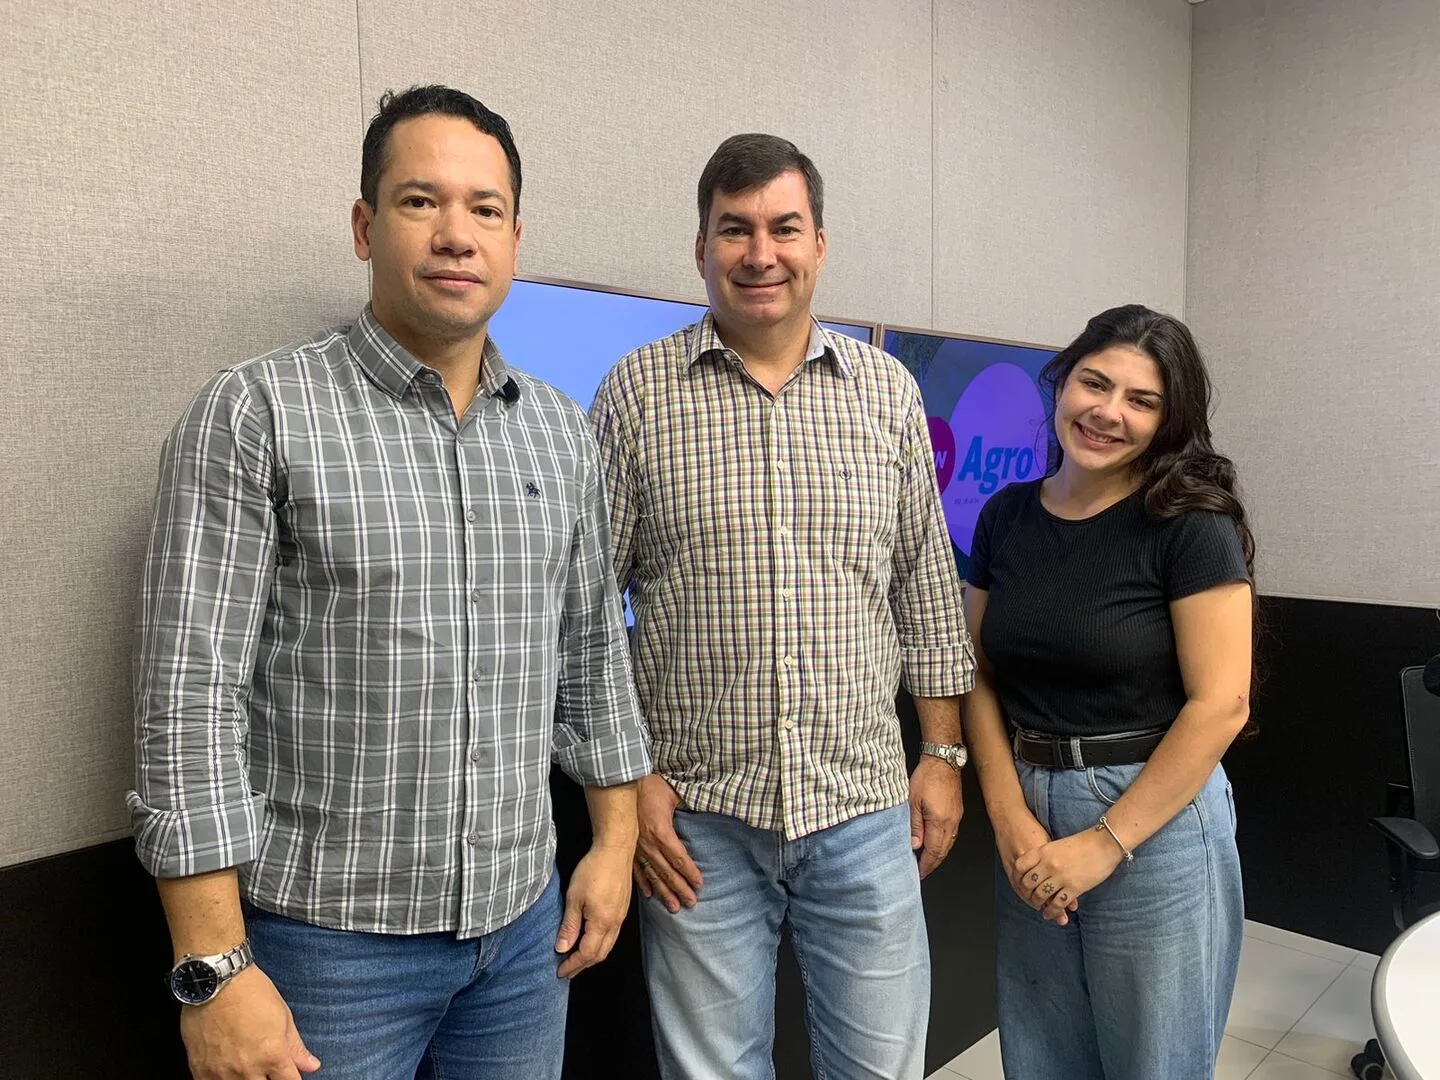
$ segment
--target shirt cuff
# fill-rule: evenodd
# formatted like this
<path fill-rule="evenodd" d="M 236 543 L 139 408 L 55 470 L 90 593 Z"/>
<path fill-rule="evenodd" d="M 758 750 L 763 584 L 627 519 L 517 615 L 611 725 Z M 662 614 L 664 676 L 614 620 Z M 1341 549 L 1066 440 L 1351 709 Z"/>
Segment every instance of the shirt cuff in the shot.
<path fill-rule="evenodd" d="M 975 682 L 975 661 L 972 647 L 968 639 L 961 643 L 938 647 L 907 647 L 902 650 L 903 683 L 907 691 L 914 697 L 941 698 L 960 696 L 973 690 Z"/>
<path fill-rule="evenodd" d="M 638 728 L 623 732 L 615 732 L 592 739 L 584 739 L 575 728 L 567 724 L 557 725 L 552 744 L 553 759 L 573 781 L 586 787 L 610 787 L 641 779 L 652 771 L 652 761 L 645 732 Z"/>
<path fill-rule="evenodd" d="M 133 789 L 126 800 L 136 838 L 136 855 L 150 874 L 158 878 L 175 878 L 226 869 L 253 861 L 257 854 L 260 828 L 264 813 L 264 797 L 254 793 L 240 803 L 186 810 L 165 810 L 148 806 Z"/>

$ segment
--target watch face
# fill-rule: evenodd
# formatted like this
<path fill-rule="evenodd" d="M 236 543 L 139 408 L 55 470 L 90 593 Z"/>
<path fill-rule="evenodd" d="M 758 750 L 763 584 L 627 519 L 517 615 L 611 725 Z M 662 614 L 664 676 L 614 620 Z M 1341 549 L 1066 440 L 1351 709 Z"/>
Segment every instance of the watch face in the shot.
<path fill-rule="evenodd" d="M 218 972 L 208 963 L 197 958 L 182 962 L 173 970 L 171 978 L 171 986 L 174 996 L 184 1004 L 201 1004 L 207 1001 L 217 993 L 219 984 Z"/>

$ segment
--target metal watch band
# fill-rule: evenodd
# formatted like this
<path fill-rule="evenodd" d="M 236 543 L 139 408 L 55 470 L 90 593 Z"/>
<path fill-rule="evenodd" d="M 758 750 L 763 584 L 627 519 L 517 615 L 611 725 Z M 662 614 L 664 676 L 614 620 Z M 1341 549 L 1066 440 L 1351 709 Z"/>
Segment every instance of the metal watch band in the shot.
<path fill-rule="evenodd" d="M 968 749 L 962 744 L 939 744 L 931 742 L 922 741 L 920 748 L 921 753 L 935 757 L 943 761 L 958 772 L 962 769 L 968 758 Z"/>
<path fill-rule="evenodd" d="M 237 946 L 218 956 L 208 958 L 217 971 L 221 986 L 253 963 L 253 954 L 248 937 Z"/>

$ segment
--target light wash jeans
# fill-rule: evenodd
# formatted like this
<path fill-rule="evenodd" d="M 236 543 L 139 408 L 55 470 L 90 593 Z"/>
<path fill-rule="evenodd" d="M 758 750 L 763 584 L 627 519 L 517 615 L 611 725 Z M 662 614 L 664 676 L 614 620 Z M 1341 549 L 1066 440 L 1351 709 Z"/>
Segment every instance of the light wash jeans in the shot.
<path fill-rule="evenodd" d="M 333 930 L 247 907 L 246 920 L 257 963 L 291 1007 L 299 1034 L 323 1065 L 317 1077 L 328 1080 L 544 1080 L 561 1077 L 569 982 L 556 977 L 560 958 L 554 949 L 562 911 L 559 877 L 554 873 L 540 898 L 511 923 L 482 937 L 460 940 L 454 934 L 392 935 Z"/>
<path fill-rule="evenodd" d="M 805 988 L 813 1074 L 817 1080 L 921 1080 L 929 1009 L 929 956 L 916 859 L 909 845 L 909 809 L 903 805 L 861 816 L 793 842 L 725 815 L 676 812 L 675 828 L 705 878 L 696 907 L 671 915 L 657 899 L 641 900 L 642 943 L 661 1074 L 667 1080 L 767 1080 L 773 1076 L 775 966 L 782 925 L 787 923 Z"/>
<path fill-rule="evenodd" d="M 1048 922 L 1016 896 L 1002 870 L 997 881 L 999 1025 L 1005 1080 L 1205 1080 L 1213 1075 L 1235 983 L 1243 931 L 1243 901 L 1232 795 L 1223 769 L 1218 766 L 1198 796 L 1098 887 L 1083 896 L 1067 927 Z M 1015 762 L 1029 807 L 1056 839 L 1091 828 L 1141 772 L 1142 764 L 1068 770 L 1039 768 Z"/>

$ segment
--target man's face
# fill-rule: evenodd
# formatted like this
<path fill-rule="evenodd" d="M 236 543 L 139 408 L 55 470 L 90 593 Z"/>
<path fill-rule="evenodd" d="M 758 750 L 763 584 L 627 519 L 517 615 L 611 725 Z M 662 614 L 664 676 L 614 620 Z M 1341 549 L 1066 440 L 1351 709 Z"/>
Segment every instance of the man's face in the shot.
<path fill-rule="evenodd" d="M 697 236 L 695 253 L 698 270 L 705 281 L 711 307 L 720 325 L 758 329 L 808 317 L 816 282 L 825 260 L 825 233 L 814 225 L 805 180 L 799 171 L 788 171 L 763 185 L 732 194 L 715 191 L 704 231 Z"/>
<path fill-rule="evenodd" d="M 516 270 L 521 226 L 515 215 L 509 165 L 500 143 L 463 118 L 431 114 L 399 121 L 390 132 L 374 208 L 359 199 L 351 213 L 356 255 L 372 265 L 371 301 L 376 317 L 391 333 L 409 343 L 448 344 L 481 336 L 507 295 Z"/>

